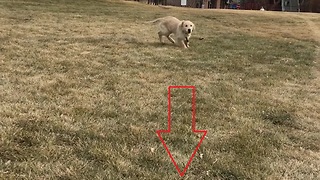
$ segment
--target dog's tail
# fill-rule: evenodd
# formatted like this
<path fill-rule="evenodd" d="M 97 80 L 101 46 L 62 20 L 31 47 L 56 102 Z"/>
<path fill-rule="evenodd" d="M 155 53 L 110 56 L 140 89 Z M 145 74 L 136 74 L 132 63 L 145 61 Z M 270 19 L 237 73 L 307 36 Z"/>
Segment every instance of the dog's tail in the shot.
<path fill-rule="evenodd" d="M 158 18 L 156 19 L 151 21 L 145 22 L 150 24 L 153 23 L 151 24 L 156 24 L 160 23 L 163 19 L 164 18 Z"/>

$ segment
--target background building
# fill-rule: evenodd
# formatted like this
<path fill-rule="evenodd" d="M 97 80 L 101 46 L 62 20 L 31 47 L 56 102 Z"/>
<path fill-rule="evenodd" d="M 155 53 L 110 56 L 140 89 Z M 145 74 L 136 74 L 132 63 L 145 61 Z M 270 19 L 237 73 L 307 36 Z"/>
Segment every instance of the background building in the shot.
<path fill-rule="evenodd" d="M 316 12 L 320 13 L 320 0 L 186 0 L 186 6 L 184 7 L 201 8 L 226 9 L 235 9 L 254 10 L 258 10 L 263 6 L 265 10 L 274 11 L 280 11 L 297 12 L 301 11 L 302 12 Z M 165 5 L 177 6 L 181 6 L 181 0 L 148 0 L 148 3 L 158 5 L 158 4 Z"/>

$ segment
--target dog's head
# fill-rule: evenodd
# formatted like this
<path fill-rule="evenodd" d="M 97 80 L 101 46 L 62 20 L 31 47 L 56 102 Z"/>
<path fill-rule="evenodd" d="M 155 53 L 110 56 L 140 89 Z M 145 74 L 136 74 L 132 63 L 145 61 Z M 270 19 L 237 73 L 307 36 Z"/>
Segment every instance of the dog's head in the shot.
<path fill-rule="evenodd" d="M 180 27 L 183 33 L 184 32 L 186 34 L 191 34 L 194 30 L 195 29 L 195 25 L 190 21 L 182 21 L 180 25 Z"/>

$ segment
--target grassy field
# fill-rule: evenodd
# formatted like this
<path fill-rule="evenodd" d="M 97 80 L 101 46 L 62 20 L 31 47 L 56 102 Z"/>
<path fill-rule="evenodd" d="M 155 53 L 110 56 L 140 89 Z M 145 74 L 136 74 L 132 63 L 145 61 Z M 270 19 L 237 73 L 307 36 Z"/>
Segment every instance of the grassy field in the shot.
<path fill-rule="evenodd" d="M 140 3 L 105 0 L 0 0 L 0 179 L 160 179 L 271 179 L 320 179 L 320 14 L 224 10 L 208 10 L 153 6 Z M 208 133 L 184 177 L 180 177 L 156 134 L 156 130 L 167 128 L 167 89 L 169 85 L 196 85 L 197 129 L 207 129 Z M 172 123 L 176 131 L 164 138 L 181 168 L 186 163 L 199 138 L 190 132 L 191 124 L 191 90 L 176 90 L 172 92 L 173 103 Z M 196 29 L 191 39 L 191 47 L 185 51 L 167 42 L 160 45 L 157 35 L 157 27 L 144 22 L 170 14 L 181 19 L 189 19 L 195 23 Z"/>

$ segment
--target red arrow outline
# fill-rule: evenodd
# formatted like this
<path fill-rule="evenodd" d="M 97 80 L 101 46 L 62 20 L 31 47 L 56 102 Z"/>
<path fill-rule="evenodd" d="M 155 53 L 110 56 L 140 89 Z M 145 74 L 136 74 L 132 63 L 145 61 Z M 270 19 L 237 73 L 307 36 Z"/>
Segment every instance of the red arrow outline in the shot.
<path fill-rule="evenodd" d="M 196 126 L 196 121 L 195 117 L 196 109 L 195 105 L 196 105 L 195 86 L 169 86 L 168 89 L 168 129 L 166 130 L 157 130 L 156 132 L 158 136 L 166 150 L 170 158 L 177 170 L 181 178 L 185 174 L 188 168 L 192 161 L 192 160 L 200 146 L 207 133 L 207 130 L 197 130 L 195 126 Z M 174 89 L 172 88 L 191 89 L 192 89 L 192 132 L 195 133 L 203 133 L 199 143 L 198 143 L 189 160 L 187 163 L 186 167 L 181 171 L 174 159 L 167 146 L 165 142 L 161 136 L 161 133 L 170 133 L 171 131 L 171 89 Z"/>

